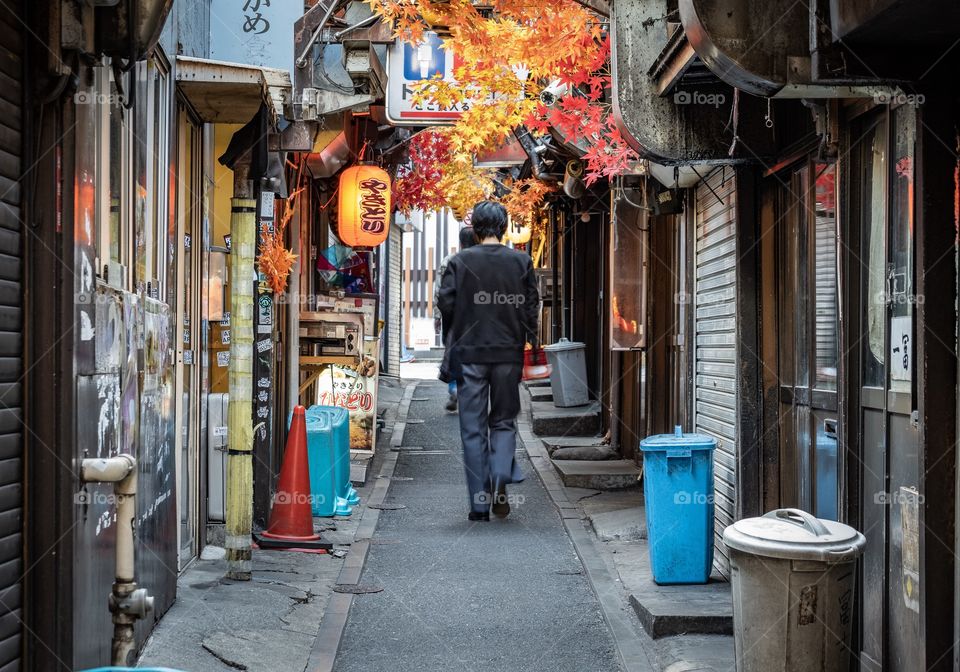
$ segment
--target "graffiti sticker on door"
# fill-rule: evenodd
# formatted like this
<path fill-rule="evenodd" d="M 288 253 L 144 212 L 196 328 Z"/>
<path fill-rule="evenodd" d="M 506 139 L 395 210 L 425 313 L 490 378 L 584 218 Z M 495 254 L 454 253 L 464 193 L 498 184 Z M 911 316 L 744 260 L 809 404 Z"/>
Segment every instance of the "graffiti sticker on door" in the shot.
<path fill-rule="evenodd" d="M 919 508 L 921 497 L 916 488 L 901 486 L 899 490 L 900 517 L 901 561 L 901 579 L 904 603 L 907 608 L 919 614 L 920 577 L 919 570 L 920 559 Z M 892 525 L 896 528 L 896 518 L 893 517 Z"/>
<path fill-rule="evenodd" d="M 891 317 L 890 330 L 890 358 L 891 380 L 912 381 L 912 361 L 914 356 L 912 338 L 912 316 Z"/>

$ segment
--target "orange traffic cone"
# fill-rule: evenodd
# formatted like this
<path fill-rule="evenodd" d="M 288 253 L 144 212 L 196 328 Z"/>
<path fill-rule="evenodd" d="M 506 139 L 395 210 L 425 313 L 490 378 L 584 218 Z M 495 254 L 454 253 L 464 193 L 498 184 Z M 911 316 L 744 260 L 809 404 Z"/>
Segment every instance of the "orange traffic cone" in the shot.
<path fill-rule="evenodd" d="M 320 535 L 314 532 L 311 511 L 311 492 L 309 476 L 306 433 L 305 407 L 297 405 L 294 410 L 285 450 L 276 494 L 273 502 L 268 529 L 256 539 L 261 548 L 293 548 L 332 549 L 332 543 L 320 541 Z"/>

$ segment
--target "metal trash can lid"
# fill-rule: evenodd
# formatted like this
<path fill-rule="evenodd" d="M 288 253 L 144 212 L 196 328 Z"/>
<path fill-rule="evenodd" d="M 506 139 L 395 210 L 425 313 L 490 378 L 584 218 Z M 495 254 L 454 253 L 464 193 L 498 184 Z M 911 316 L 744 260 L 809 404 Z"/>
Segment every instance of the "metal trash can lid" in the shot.
<path fill-rule="evenodd" d="M 716 448 L 716 439 L 705 434 L 689 433 L 683 433 L 681 426 L 677 425 L 673 434 L 667 434 L 653 435 L 640 440 L 640 450 L 645 451 L 650 451 L 676 449 L 701 450 L 712 450 Z"/>
<path fill-rule="evenodd" d="M 865 543 L 865 537 L 852 527 L 838 522 L 820 519 L 799 509 L 788 508 L 774 510 L 761 517 L 743 519 L 725 528 L 723 538 L 726 546 L 743 552 L 766 557 L 797 560 L 812 560 L 830 563 L 840 563 L 854 561 L 862 553 Z"/>
<path fill-rule="evenodd" d="M 573 350 L 585 348 L 585 343 L 570 341 L 565 338 L 561 338 L 556 343 L 544 346 L 542 349 L 546 351 L 555 352 Z"/>

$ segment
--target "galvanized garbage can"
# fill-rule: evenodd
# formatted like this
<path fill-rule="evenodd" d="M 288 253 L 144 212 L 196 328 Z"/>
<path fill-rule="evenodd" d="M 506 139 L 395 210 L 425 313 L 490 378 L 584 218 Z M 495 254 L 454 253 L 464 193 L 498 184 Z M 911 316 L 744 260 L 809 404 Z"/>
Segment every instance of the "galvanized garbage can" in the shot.
<path fill-rule="evenodd" d="M 694 584 L 708 582 L 713 562 L 714 532 L 713 458 L 716 441 L 713 437 L 699 434 L 684 434 L 678 425 L 674 434 L 653 435 L 642 440 L 639 445 L 643 454 L 645 511 L 647 524 L 649 553 L 654 581 L 659 584 Z"/>
<path fill-rule="evenodd" d="M 571 341 L 562 337 L 558 342 L 543 347 L 552 371 L 550 379 L 554 405 L 558 407 L 572 407 L 585 405 L 589 403 L 585 358 L 585 344 Z"/>
<path fill-rule="evenodd" d="M 865 537 L 851 527 L 837 522 L 819 519 L 799 509 L 777 509 L 761 517 L 741 520 L 724 529 L 723 541 L 729 550 L 733 604 L 736 662 L 737 672 L 845 672 L 851 668 L 849 647 L 853 617 L 856 565 L 865 545 Z"/>

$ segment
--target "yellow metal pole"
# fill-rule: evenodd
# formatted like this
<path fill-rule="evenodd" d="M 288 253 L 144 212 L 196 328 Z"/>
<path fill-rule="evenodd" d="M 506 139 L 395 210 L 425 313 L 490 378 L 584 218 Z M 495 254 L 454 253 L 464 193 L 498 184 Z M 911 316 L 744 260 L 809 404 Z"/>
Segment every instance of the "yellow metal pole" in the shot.
<path fill-rule="evenodd" d="M 256 200 L 251 197 L 252 187 L 247 179 L 247 166 L 238 164 L 235 168 L 235 184 L 231 215 L 231 264 L 230 269 L 231 303 L 231 339 L 228 375 L 229 386 L 226 527 L 227 577 L 236 580 L 251 580 L 252 560 L 251 540 L 253 509 L 253 472 L 252 467 L 253 445 L 252 400 L 254 289 L 253 267 L 256 250 Z"/>

